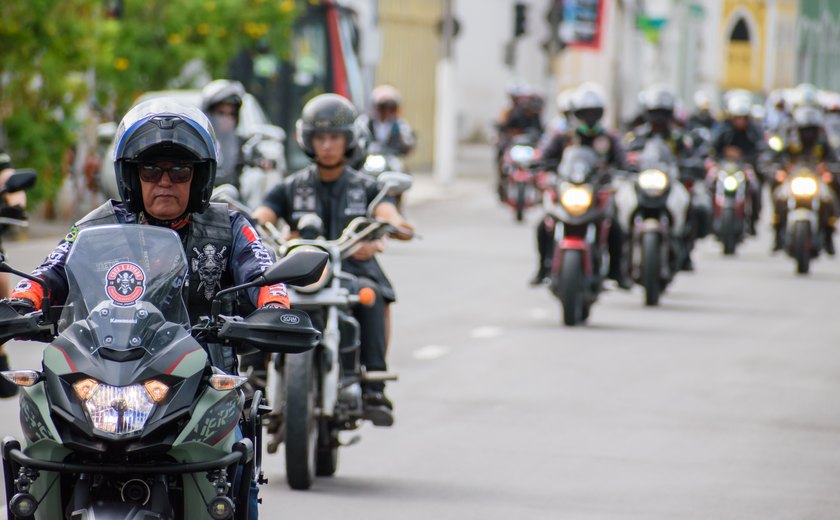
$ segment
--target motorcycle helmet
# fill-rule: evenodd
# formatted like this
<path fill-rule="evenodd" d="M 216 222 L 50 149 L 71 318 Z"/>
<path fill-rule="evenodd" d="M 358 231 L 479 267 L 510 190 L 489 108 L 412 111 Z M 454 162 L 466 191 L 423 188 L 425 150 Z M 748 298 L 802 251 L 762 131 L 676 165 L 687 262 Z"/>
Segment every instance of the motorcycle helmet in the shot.
<path fill-rule="evenodd" d="M 656 125 L 663 125 L 668 123 L 674 118 L 674 112 L 677 102 L 676 97 L 665 85 L 655 85 L 644 90 L 640 95 L 640 100 L 645 116 L 649 123 Z"/>
<path fill-rule="evenodd" d="M 823 126 L 823 115 L 819 108 L 807 105 L 798 107 L 793 114 L 794 123 L 798 129 L 819 128 Z"/>
<path fill-rule="evenodd" d="M 242 104 L 245 94 L 244 86 L 238 81 L 223 79 L 219 79 L 210 82 L 203 88 L 201 94 L 202 98 L 201 103 L 201 108 L 203 112 L 208 113 L 212 110 L 214 106 L 223 103 L 234 105 L 238 111 Z"/>
<path fill-rule="evenodd" d="M 571 101 L 571 109 L 575 117 L 581 124 L 577 131 L 586 135 L 590 135 L 598 129 L 599 122 L 603 118 L 606 103 L 602 90 L 599 85 L 592 83 L 584 83 L 573 93 Z"/>
<path fill-rule="evenodd" d="M 711 109 L 711 102 L 707 94 L 703 90 L 698 90 L 694 95 L 694 103 L 696 110 L 701 111 L 707 111 Z"/>
<path fill-rule="evenodd" d="M 357 145 L 358 135 L 358 127 L 356 123 L 358 112 L 349 100 L 337 94 L 330 93 L 319 95 L 313 98 L 304 105 L 301 116 L 296 123 L 296 136 L 298 145 L 310 158 L 314 158 L 315 154 L 312 144 L 312 134 L 317 131 L 343 132 L 345 136 L 345 156 L 349 157 Z"/>
<path fill-rule="evenodd" d="M 567 116 L 571 115 L 572 105 L 572 99 L 575 89 L 571 87 L 562 90 L 557 96 L 556 101 L 558 112 L 562 114 Z"/>
<path fill-rule="evenodd" d="M 394 87 L 390 85 L 380 85 L 373 89 L 371 94 L 371 98 L 374 106 L 378 107 L 383 106 L 390 106 L 397 109 L 401 103 L 401 96 L 398 90 Z"/>
<path fill-rule="evenodd" d="M 729 117 L 748 117 L 751 115 L 752 105 L 751 95 L 746 91 L 733 91 L 735 92 L 728 93 L 726 101 L 726 110 Z"/>
<path fill-rule="evenodd" d="M 208 208 L 214 184 L 218 157 L 215 134 L 207 117 L 197 108 L 185 106 L 169 98 L 157 98 L 140 103 L 129 111 L 120 122 L 115 136 L 114 165 L 117 184 L 122 201 L 130 212 L 139 213 L 144 210 L 137 163 L 143 161 L 180 161 L 193 163 L 194 170 L 186 212 L 201 212 Z"/>
<path fill-rule="evenodd" d="M 819 97 L 818 90 L 814 85 L 807 83 L 803 83 L 794 88 L 794 106 L 799 107 L 808 106 L 815 107 L 819 107 Z"/>

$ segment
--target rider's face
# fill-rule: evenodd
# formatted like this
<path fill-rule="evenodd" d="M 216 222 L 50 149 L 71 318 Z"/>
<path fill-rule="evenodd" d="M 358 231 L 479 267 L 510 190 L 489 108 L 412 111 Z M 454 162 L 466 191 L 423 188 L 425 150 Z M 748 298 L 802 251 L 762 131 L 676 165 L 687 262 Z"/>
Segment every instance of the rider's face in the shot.
<path fill-rule="evenodd" d="M 185 212 L 189 199 L 190 188 L 192 180 L 180 183 L 172 183 L 169 171 L 165 171 L 157 182 L 140 181 L 144 207 L 147 214 L 159 220 L 171 220 L 180 216 Z M 172 167 L 176 163 L 162 161 L 155 164 L 164 169 Z"/>
<path fill-rule="evenodd" d="M 320 131 L 314 133 L 312 137 L 312 144 L 315 155 L 316 161 L 321 164 L 331 165 L 343 162 L 345 150 L 345 136 L 343 132 L 327 131 Z"/>

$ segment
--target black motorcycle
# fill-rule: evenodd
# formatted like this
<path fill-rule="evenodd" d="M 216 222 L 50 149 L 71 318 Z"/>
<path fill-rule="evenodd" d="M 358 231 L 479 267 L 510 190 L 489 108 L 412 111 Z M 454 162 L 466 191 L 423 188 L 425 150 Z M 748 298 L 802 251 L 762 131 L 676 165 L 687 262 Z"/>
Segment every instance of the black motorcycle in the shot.
<path fill-rule="evenodd" d="M 64 519 L 69 518 L 173 519 L 177 518 L 248 519 L 249 484 L 253 475 L 260 475 L 260 419 L 264 412 L 259 394 L 247 402 L 240 388 L 246 378 L 224 373 L 211 366 L 202 343 L 214 343 L 233 348 L 251 348 L 269 352 L 299 353 L 310 350 L 321 336 L 303 311 L 261 309 L 244 318 L 222 313 L 222 300 L 244 289 L 286 281 L 306 284 L 319 277 L 327 261 L 325 254 L 313 251 L 278 262 L 252 282 L 218 292 L 212 306 L 212 315 L 191 327 L 182 293 L 188 269 L 180 239 L 173 230 L 139 225 L 107 225 L 80 230 L 66 261 L 69 296 L 63 307 L 53 307 L 46 300 L 43 310 L 20 316 L 8 303 L 0 304 L 0 342 L 15 338 L 49 342 L 44 351 L 42 370 L 4 371 L 3 376 L 21 387 L 20 407 L 24 444 L 8 436 L 1 443 L 8 518 Z M 2 263 L 0 269 L 43 283 Z"/>

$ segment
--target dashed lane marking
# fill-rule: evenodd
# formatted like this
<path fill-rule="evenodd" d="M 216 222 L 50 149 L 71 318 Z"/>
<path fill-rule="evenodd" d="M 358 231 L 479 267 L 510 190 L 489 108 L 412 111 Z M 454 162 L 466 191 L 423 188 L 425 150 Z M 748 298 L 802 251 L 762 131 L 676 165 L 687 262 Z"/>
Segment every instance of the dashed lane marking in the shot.
<path fill-rule="evenodd" d="M 429 345 L 417 349 L 413 354 L 413 358 L 421 360 L 431 360 L 439 358 L 445 355 L 450 351 L 448 347 L 437 345 Z"/>
<path fill-rule="evenodd" d="M 474 339 L 493 339 L 498 337 L 502 335 L 503 330 L 501 328 L 493 326 L 484 326 L 473 329 L 470 333 L 470 337 Z"/>

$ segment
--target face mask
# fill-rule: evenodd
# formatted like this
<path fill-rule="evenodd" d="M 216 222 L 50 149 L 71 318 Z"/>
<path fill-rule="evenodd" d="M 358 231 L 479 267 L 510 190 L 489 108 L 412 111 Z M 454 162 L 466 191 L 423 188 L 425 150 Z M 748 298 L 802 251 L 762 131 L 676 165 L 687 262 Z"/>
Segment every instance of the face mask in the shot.
<path fill-rule="evenodd" d="M 234 132 L 236 125 L 236 119 L 233 115 L 212 114 L 210 117 L 211 123 L 214 129 L 217 134 Z"/>

